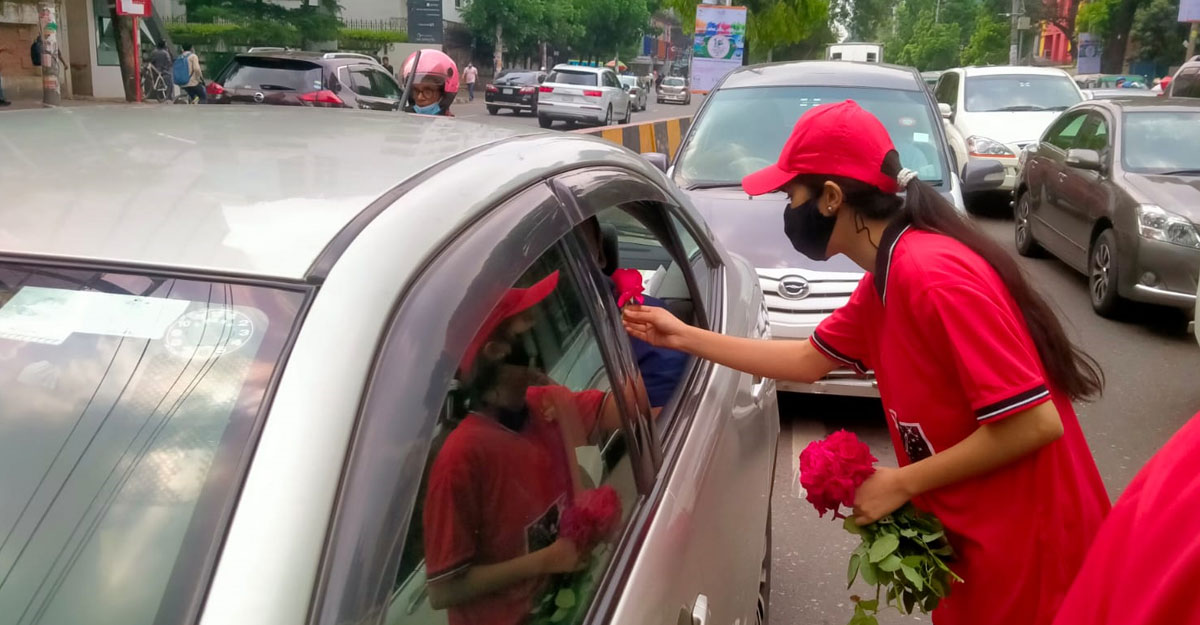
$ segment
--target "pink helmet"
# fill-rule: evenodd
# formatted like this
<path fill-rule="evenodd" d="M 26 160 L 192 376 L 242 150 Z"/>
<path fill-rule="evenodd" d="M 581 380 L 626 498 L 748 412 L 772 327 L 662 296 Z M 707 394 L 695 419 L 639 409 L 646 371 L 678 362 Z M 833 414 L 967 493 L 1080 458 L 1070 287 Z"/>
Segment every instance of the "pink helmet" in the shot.
<path fill-rule="evenodd" d="M 438 50 L 430 49 L 419 50 L 420 58 L 413 81 L 413 85 L 420 82 L 433 82 L 443 85 L 443 96 L 440 102 L 442 111 L 446 112 L 452 104 L 459 89 L 460 80 L 458 69 L 454 61 L 448 55 Z M 401 70 L 401 80 L 406 82 L 416 59 L 418 52 L 414 52 L 405 60 Z M 410 105 L 414 102 L 410 94 Z"/>

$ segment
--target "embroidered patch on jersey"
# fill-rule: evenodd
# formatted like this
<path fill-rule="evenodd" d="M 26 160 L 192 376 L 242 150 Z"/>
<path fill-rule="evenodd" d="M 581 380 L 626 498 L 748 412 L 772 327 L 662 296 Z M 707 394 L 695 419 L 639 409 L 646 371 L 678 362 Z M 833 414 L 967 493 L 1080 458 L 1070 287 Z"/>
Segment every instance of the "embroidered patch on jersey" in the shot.
<path fill-rule="evenodd" d="M 900 436 L 905 452 L 911 463 L 919 461 L 934 454 L 934 449 L 919 423 L 909 423 L 900 421 L 894 410 L 888 410 L 891 416 Z"/>
<path fill-rule="evenodd" d="M 535 520 L 526 526 L 525 530 L 526 538 L 526 553 L 532 553 L 547 547 L 554 543 L 558 536 L 558 530 L 561 505 L 564 499 L 560 497 L 541 515 Z"/>

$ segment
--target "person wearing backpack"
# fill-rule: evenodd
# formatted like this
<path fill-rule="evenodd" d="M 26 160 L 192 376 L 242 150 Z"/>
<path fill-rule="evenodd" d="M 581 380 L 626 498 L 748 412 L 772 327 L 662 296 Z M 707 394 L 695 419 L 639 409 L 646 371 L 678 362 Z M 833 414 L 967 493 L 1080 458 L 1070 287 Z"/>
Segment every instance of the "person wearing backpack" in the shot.
<path fill-rule="evenodd" d="M 183 53 L 174 60 L 172 72 L 175 84 L 181 86 L 188 96 L 189 102 L 197 102 L 202 104 L 206 102 L 206 94 L 204 86 L 204 80 L 198 56 L 194 53 L 192 44 L 183 44 Z"/>

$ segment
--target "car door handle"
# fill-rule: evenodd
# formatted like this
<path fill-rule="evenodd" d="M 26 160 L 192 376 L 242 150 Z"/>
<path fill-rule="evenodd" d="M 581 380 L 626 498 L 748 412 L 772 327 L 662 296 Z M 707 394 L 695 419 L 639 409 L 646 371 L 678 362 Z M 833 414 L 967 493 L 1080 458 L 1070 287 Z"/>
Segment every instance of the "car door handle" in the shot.
<path fill-rule="evenodd" d="M 1064 172 L 1059 172 L 1058 175 L 1058 179 L 1060 182 L 1064 182 L 1067 180 L 1068 176 L 1069 175 Z"/>
<path fill-rule="evenodd" d="M 692 625 L 706 625 L 710 615 L 707 596 L 701 593 L 697 597 L 692 610 Z"/>

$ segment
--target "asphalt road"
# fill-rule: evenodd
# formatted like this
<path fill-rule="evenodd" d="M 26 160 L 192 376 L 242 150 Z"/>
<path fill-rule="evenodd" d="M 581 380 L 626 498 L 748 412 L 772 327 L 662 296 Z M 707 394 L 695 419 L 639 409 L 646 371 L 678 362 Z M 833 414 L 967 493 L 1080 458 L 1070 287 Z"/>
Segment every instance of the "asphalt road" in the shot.
<path fill-rule="evenodd" d="M 1122 321 L 1103 320 L 1090 310 L 1085 278 L 1054 259 L 1021 259 L 1030 278 L 1058 308 L 1076 342 L 1100 362 L 1108 379 L 1104 396 L 1093 403 L 1076 405 L 1082 426 L 1110 495 L 1116 499 L 1138 470 L 1182 424 L 1200 409 L 1200 384 L 1196 383 L 1200 364 L 1200 350 L 1193 336 L 1186 332 L 1186 317 L 1173 311 L 1137 307 Z M 878 402 L 784 395 L 781 399 L 783 433 L 779 444 L 773 508 L 774 518 L 771 621 L 778 624 L 844 625 L 852 612 L 850 594 L 868 594 L 861 582 L 852 590 L 845 589 L 848 555 L 858 541 L 828 517 L 822 520 L 800 496 L 796 472 L 796 457 L 808 442 L 843 427 L 863 437 L 883 464 L 896 465 Z M 1014 253 L 1011 219 L 977 218 L 986 232 Z M 893 610 L 881 613 L 880 624 L 929 623 L 928 616 L 902 616 Z"/>
<path fill-rule="evenodd" d="M 534 128 L 539 128 L 536 117 L 524 114 L 516 115 L 506 109 L 493 116 L 488 114 L 481 91 L 477 91 L 475 101 L 468 103 L 455 103 L 451 110 L 457 118 L 479 122 L 509 125 L 519 125 Z M 659 104 L 652 98 L 648 101 L 647 110 L 634 113 L 632 123 L 638 123 L 694 115 L 702 102 L 702 96 L 694 95 L 690 105 L 673 104 Z M 571 126 L 557 121 L 552 128 L 559 130 L 572 130 L 583 126 Z"/>

